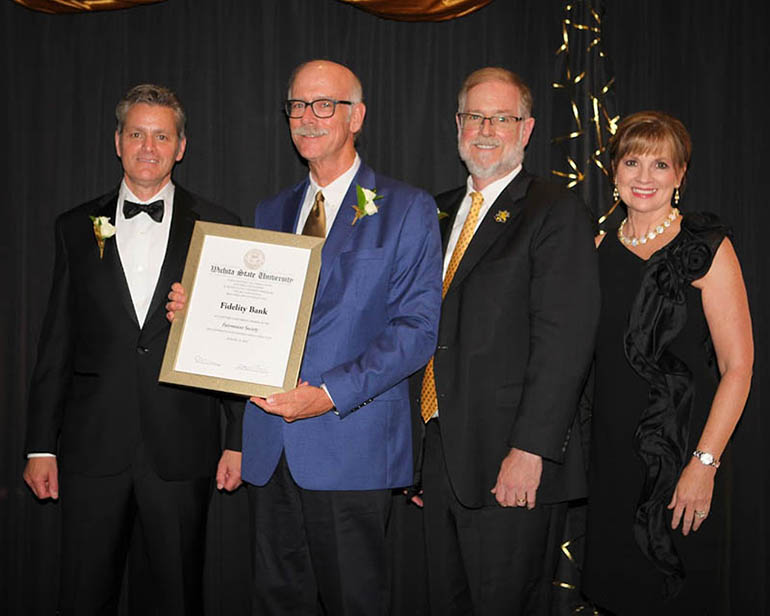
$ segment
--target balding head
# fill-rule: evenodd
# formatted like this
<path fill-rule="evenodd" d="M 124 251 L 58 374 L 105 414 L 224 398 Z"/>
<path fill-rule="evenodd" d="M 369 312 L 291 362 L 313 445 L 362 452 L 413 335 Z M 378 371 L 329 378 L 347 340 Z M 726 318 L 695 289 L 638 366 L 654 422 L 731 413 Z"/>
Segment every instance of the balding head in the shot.
<path fill-rule="evenodd" d="M 297 66 L 292 73 L 289 80 L 288 91 L 288 99 L 293 98 L 292 92 L 294 84 L 301 72 L 309 72 L 342 85 L 347 93 L 344 98 L 358 104 L 363 101 L 363 94 L 361 82 L 355 74 L 350 69 L 343 65 L 338 63 L 326 60 L 311 60 Z"/>
<path fill-rule="evenodd" d="M 308 163 L 315 181 L 324 186 L 338 177 L 350 167 L 355 159 L 355 138 L 362 127 L 366 109 L 362 101 L 361 83 L 353 72 L 341 64 L 324 60 L 312 60 L 297 67 L 292 74 L 288 91 L 289 99 L 299 105 L 300 115 L 290 113 L 289 122 L 293 141 L 299 153 Z M 325 107 L 314 107 L 309 103 L 324 100 Z"/>

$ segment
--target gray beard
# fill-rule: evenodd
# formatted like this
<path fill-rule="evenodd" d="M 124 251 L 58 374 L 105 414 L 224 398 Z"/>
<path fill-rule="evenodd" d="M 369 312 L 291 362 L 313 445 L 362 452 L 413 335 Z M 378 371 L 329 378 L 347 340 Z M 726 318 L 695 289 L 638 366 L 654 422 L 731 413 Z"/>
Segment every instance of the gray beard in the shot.
<path fill-rule="evenodd" d="M 460 157 L 463 161 L 471 175 L 480 179 L 487 179 L 495 177 L 501 177 L 511 172 L 523 162 L 524 154 L 524 149 L 521 144 L 521 138 L 518 143 L 502 158 L 498 162 L 487 167 L 481 166 L 474 161 L 470 153 L 470 148 L 477 143 L 483 143 L 491 140 L 477 139 L 466 146 L 462 142 L 458 134 L 458 150 Z"/>

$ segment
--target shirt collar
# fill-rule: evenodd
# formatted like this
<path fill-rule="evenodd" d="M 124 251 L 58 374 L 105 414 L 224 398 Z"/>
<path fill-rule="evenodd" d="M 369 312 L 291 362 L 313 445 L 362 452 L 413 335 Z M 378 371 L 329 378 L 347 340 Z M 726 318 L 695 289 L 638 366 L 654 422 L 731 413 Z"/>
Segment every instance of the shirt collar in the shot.
<path fill-rule="evenodd" d="M 473 192 L 481 192 L 484 199 L 484 203 L 490 204 L 494 202 L 505 189 L 522 170 L 522 165 L 520 164 L 508 174 L 499 179 L 492 182 L 480 191 L 478 191 L 474 188 L 472 175 L 467 177 L 467 187 L 466 196 Z"/>
<path fill-rule="evenodd" d="M 344 198 L 353 179 L 361 166 L 361 160 L 357 153 L 352 164 L 347 170 L 326 186 L 320 187 L 313 179 L 312 174 L 308 174 L 310 185 L 310 192 L 313 196 L 321 189 L 326 202 L 332 204 L 339 205 Z"/>
<path fill-rule="evenodd" d="M 164 199 L 164 206 L 170 206 L 173 200 L 175 186 L 171 180 L 159 191 L 156 194 L 146 201 L 138 198 L 127 185 L 124 178 L 121 182 L 118 198 L 121 204 L 126 199 L 133 202 L 144 204 L 153 202 L 159 199 Z"/>

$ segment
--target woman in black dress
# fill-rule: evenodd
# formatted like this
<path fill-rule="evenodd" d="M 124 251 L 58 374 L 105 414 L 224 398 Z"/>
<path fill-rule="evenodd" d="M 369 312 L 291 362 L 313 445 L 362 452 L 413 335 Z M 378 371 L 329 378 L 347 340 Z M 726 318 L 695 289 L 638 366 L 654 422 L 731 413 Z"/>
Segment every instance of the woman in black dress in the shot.
<path fill-rule="evenodd" d="M 609 146 L 616 193 L 627 207 L 627 217 L 615 232 L 597 237 L 602 291 L 602 312 L 597 342 L 586 560 L 583 572 L 583 591 L 601 609 L 618 616 L 663 614 L 692 615 L 728 613 L 722 578 L 727 498 L 724 470 L 718 470 L 723 453 L 743 409 L 749 390 L 754 356 L 749 310 L 740 267 L 727 229 L 713 213 L 679 212 L 677 207 L 692 149 L 689 135 L 682 123 L 667 114 L 653 111 L 633 114 L 622 121 Z"/>

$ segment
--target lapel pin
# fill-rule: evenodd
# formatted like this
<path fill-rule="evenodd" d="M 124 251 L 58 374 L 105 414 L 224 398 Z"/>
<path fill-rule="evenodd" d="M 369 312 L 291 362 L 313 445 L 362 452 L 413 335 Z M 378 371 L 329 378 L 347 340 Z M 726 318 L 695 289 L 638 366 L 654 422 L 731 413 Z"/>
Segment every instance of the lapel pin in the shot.
<path fill-rule="evenodd" d="M 496 222 L 501 223 L 505 223 L 508 219 L 510 216 L 510 212 L 507 210 L 500 210 L 496 213 L 494 218 Z"/>

